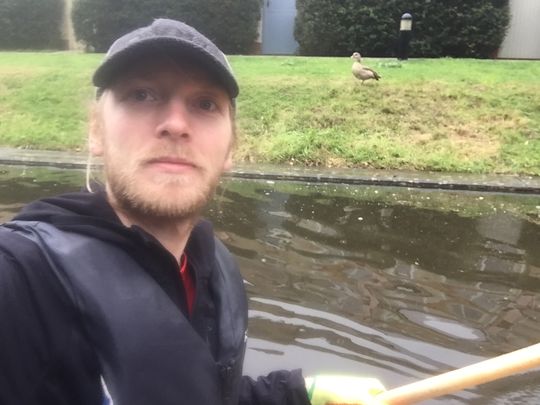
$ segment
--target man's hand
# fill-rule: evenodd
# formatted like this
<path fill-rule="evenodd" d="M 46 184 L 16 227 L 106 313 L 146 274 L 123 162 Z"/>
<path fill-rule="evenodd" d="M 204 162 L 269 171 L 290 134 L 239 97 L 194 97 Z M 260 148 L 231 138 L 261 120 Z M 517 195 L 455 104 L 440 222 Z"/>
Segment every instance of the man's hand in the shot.
<path fill-rule="evenodd" d="M 380 381 L 374 378 L 366 378 L 349 376 L 329 375 L 319 375 L 311 377 L 306 377 L 305 379 L 309 397 L 312 405 L 384 405 L 375 399 L 376 395 L 385 391 L 385 388 Z"/>

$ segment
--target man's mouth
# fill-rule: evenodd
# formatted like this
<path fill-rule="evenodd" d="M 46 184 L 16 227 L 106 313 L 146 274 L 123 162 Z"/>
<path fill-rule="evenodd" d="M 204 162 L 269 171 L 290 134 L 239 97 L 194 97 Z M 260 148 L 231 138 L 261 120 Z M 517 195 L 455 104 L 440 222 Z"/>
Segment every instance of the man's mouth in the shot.
<path fill-rule="evenodd" d="M 169 157 L 165 156 L 146 160 L 145 164 L 150 167 L 162 171 L 168 172 L 179 173 L 198 168 L 196 167 L 198 166 L 189 160 L 177 157 Z"/>

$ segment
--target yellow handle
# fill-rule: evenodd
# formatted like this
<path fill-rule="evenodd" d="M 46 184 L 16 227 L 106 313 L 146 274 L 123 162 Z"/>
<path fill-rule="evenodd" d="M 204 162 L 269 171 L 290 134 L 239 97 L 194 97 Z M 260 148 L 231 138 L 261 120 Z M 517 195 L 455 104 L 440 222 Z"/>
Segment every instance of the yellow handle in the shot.
<path fill-rule="evenodd" d="M 523 371 L 540 366 L 540 343 L 496 357 L 439 375 L 383 392 L 375 397 L 378 401 L 390 405 L 404 405 L 416 403 L 420 401 L 452 393 L 470 387 L 493 381 Z"/>

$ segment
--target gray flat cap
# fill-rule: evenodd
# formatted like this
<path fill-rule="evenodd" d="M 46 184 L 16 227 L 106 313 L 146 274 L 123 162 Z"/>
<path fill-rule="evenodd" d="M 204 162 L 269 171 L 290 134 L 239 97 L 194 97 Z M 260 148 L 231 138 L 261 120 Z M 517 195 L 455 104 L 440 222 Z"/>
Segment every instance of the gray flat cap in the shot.
<path fill-rule="evenodd" d="M 168 19 L 156 19 L 151 25 L 137 29 L 117 39 L 110 47 L 102 63 L 95 72 L 93 78 L 93 84 L 102 90 L 108 87 L 131 66 L 152 57 L 165 54 L 177 60 L 187 60 L 203 67 L 224 86 L 232 99 L 236 98 L 239 92 L 238 85 L 226 57 L 216 45 L 192 27 L 184 23 Z"/>

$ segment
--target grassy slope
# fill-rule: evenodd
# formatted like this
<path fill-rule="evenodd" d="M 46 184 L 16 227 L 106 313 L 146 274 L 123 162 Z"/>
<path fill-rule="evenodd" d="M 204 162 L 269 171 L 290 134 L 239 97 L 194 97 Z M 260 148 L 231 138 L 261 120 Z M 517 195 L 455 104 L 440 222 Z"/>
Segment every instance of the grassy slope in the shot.
<path fill-rule="evenodd" d="M 380 82 L 367 82 L 363 86 L 350 75 L 351 60 L 347 58 L 257 57 L 235 56 L 230 58 L 241 85 L 238 120 L 239 138 L 236 156 L 238 160 L 332 166 L 365 166 L 387 168 L 540 174 L 540 62 L 438 59 L 434 60 L 411 60 L 400 64 L 392 60 L 368 59 L 364 62 L 379 71 L 383 78 Z M 86 110 L 93 94 L 88 78 L 100 59 L 100 55 L 0 53 L 0 144 L 55 149 L 72 149 L 84 145 Z"/>
<path fill-rule="evenodd" d="M 401 65 L 394 61 L 372 60 L 365 61 L 384 77 L 380 82 L 367 82 L 362 87 L 350 74 L 350 61 L 344 58 L 264 58 L 263 64 L 256 58 L 237 59 L 235 66 L 244 83 L 244 98 L 240 104 L 240 127 L 250 129 L 242 134 L 241 152 L 258 160 L 260 156 L 279 162 L 292 160 L 304 163 L 426 169 L 484 172 L 526 172 L 540 174 L 540 62 L 521 62 L 442 59 L 436 60 L 411 60 Z"/>
<path fill-rule="evenodd" d="M 86 117 L 93 91 L 88 79 L 100 59 L 100 56 L 62 53 L 0 53 L 0 144 L 6 145 L 47 149 L 75 149 L 84 144 Z"/>

